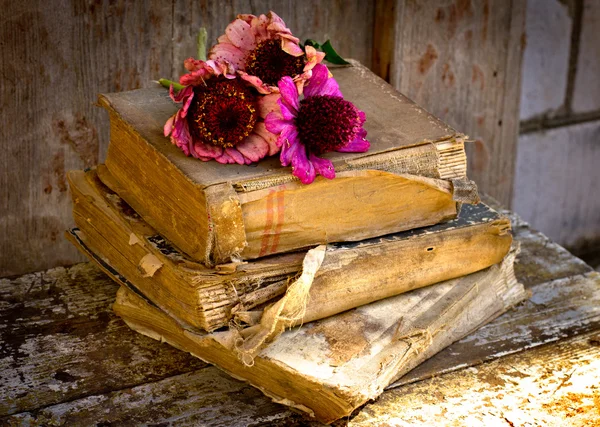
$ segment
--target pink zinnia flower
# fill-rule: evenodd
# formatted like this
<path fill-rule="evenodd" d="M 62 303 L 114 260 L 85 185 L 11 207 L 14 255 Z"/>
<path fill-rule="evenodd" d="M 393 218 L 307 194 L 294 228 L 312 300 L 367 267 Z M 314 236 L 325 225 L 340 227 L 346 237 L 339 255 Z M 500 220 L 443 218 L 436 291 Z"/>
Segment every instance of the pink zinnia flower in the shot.
<path fill-rule="evenodd" d="M 366 152 L 370 147 L 370 143 L 365 138 L 367 133 L 363 126 L 366 119 L 365 113 L 357 109 L 351 102 L 344 100 L 335 79 L 329 76 L 329 72 L 326 66 L 319 64 L 314 68 L 312 77 L 304 89 L 304 98 L 300 101 L 297 87 L 290 77 L 283 77 L 279 83 L 281 98 L 277 101 L 281 111 L 269 113 L 265 121 L 267 129 L 278 136 L 277 145 L 281 147 L 280 159 L 283 166 L 292 165 L 293 174 L 305 185 L 314 181 L 316 174 L 320 174 L 326 178 L 331 179 L 335 177 L 335 171 L 331 160 L 318 157 L 322 154 L 333 151 L 344 152 Z"/>
<path fill-rule="evenodd" d="M 315 65 L 323 60 L 325 53 L 316 51 L 313 46 L 306 46 L 304 51 L 299 45 L 299 39 L 294 36 L 281 18 L 273 12 L 269 12 L 268 16 L 240 15 L 226 28 L 225 34 L 218 38 L 218 42 L 209 52 L 209 59 L 230 62 L 238 71 L 243 79 L 251 83 L 261 94 L 267 94 L 278 91 L 277 84 L 280 79 L 285 76 L 290 76 L 301 90 L 304 83 L 312 75 L 311 71 Z"/>
<path fill-rule="evenodd" d="M 245 82 L 237 77 L 229 64 L 212 61 L 202 61 L 191 58 L 185 61 L 185 68 L 191 72 L 180 77 L 180 84 L 187 85 L 176 94 L 171 86 L 170 95 L 174 102 L 184 104 L 164 125 L 164 136 L 171 136 L 171 142 L 179 147 L 184 153 L 205 161 L 213 159 L 220 163 L 250 164 L 279 151 L 275 136 L 266 129 L 263 119 L 273 109 L 271 100 L 266 97 L 255 95 Z"/>

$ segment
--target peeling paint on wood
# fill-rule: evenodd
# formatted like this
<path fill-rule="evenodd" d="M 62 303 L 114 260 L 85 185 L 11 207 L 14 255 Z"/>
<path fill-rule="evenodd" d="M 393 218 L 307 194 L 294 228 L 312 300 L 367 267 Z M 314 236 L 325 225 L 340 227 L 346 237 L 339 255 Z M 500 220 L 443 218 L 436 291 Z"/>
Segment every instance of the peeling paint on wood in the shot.
<path fill-rule="evenodd" d="M 376 402 L 367 406 L 348 425 L 357 427 L 397 425 L 401 426 L 460 425 L 507 426 L 600 426 L 600 347 L 591 344 L 591 336 L 585 335 L 571 340 L 506 357 L 490 363 L 444 375 L 387 392 Z"/>
<path fill-rule="evenodd" d="M 215 368 L 211 367 L 198 371 L 171 377 L 163 380 L 109 393 L 89 396 L 72 402 L 67 402 L 42 409 L 34 413 L 30 412 L 22 413 L 7 419 L 9 425 L 29 424 L 44 425 L 135 425 L 150 423 L 154 425 L 164 425 L 218 427 L 261 425 L 281 425 L 301 418 L 282 406 L 274 403 L 258 390 L 221 372 Z"/>
<path fill-rule="evenodd" d="M 111 308 L 118 286 L 91 264 L 79 264 L 69 269 L 58 268 L 13 279 L 0 279 L 0 416 L 30 410 L 95 393 L 102 393 L 152 381 L 205 367 L 204 363 L 167 345 L 159 345 L 130 331 L 112 312 Z"/>

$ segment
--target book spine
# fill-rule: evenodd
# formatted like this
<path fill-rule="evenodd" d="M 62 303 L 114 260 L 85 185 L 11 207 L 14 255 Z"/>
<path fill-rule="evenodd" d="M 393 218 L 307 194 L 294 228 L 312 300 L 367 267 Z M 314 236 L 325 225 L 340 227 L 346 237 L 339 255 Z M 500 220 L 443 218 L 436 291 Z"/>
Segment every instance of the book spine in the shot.
<path fill-rule="evenodd" d="M 110 141 L 105 165 L 120 188 L 119 195 L 152 226 L 192 258 L 208 265 L 210 261 L 207 257 L 207 238 L 209 231 L 207 204 L 204 189 L 181 175 L 165 155 L 155 149 L 120 117 L 105 97 L 101 96 L 98 101 L 108 110 L 110 119 Z M 171 177 L 165 180 L 165 176 Z"/>
<path fill-rule="evenodd" d="M 434 144 L 438 155 L 438 163 L 437 168 L 440 179 L 457 179 L 466 178 L 467 166 L 467 159 L 465 151 L 464 142 L 464 138 L 452 138 L 451 140 L 438 142 Z"/>

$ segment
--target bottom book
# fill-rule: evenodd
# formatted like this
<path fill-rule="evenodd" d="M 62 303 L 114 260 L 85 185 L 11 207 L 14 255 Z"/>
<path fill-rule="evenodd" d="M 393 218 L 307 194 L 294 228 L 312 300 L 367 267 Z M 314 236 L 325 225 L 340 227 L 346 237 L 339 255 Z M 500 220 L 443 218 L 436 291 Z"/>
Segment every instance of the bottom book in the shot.
<path fill-rule="evenodd" d="M 444 348 L 481 327 L 527 297 L 526 291 L 515 279 L 513 264 L 518 249 L 513 248 L 503 261 L 482 271 L 365 305 L 340 314 L 288 330 L 251 360 L 240 360 L 236 345 L 244 332 L 233 329 L 208 333 L 200 331 L 165 313 L 100 258 L 95 261 L 121 285 L 113 309 L 134 330 L 157 340 L 168 343 L 224 370 L 234 377 L 246 381 L 277 402 L 304 411 L 321 422 L 328 423 L 349 415 L 358 407 L 380 395 L 385 387 Z"/>

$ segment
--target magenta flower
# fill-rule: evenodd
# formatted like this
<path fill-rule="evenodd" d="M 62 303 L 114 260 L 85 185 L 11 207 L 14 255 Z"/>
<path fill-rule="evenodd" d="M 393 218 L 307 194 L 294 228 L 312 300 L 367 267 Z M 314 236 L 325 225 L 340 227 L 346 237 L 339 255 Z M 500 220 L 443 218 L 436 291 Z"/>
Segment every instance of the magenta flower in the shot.
<path fill-rule="evenodd" d="M 370 147 L 370 143 L 365 138 L 367 133 L 363 126 L 366 119 L 364 112 L 357 109 L 351 102 L 344 100 L 335 79 L 329 76 L 329 72 L 326 66 L 319 64 L 314 67 L 312 76 L 304 90 L 304 98 L 300 101 L 297 87 L 290 77 L 283 77 L 279 82 L 280 97 L 278 101 L 280 112 L 275 111 L 268 114 L 265 121 L 267 130 L 278 135 L 277 145 L 281 147 L 280 159 L 283 166 L 292 165 L 293 174 L 304 184 L 313 183 L 317 173 L 329 179 L 335 178 L 335 171 L 331 160 L 319 157 L 322 154 L 333 151 L 344 152 L 366 152 Z"/>
<path fill-rule="evenodd" d="M 317 52 L 313 46 L 306 46 L 304 51 L 299 45 L 299 39 L 293 36 L 283 20 L 273 12 L 269 12 L 268 16 L 240 15 L 226 28 L 225 34 L 218 38 L 218 42 L 209 52 L 209 59 L 229 62 L 236 68 L 242 78 L 250 83 L 262 94 L 278 92 L 277 83 L 283 76 L 290 76 L 301 89 L 305 82 L 312 74 L 313 67 L 322 61 L 325 55 L 323 52 Z"/>
<path fill-rule="evenodd" d="M 247 84 L 237 76 L 229 64 L 215 61 L 202 61 L 191 58 L 184 63 L 189 73 L 181 76 L 180 83 L 186 86 L 176 94 L 171 84 L 170 95 L 173 101 L 184 105 L 164 124 L 164 136 L 171 136 L 171 142 L 180 148 L 184 153 L 205 161 L 213 159 L 220 163 L 250 164 L 257 161 L 268 155 L 275 155 L 280 150 L 276 143 L 276 136 L 268 131 L 263 120 L 269 112 L 273 110 L 273 97 L 257 96 Z"/>

